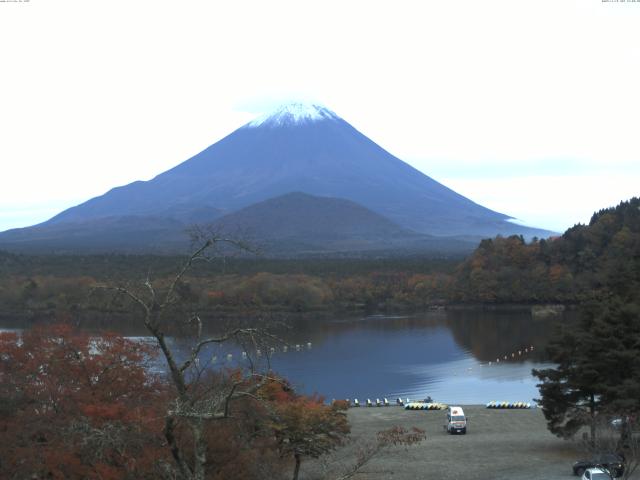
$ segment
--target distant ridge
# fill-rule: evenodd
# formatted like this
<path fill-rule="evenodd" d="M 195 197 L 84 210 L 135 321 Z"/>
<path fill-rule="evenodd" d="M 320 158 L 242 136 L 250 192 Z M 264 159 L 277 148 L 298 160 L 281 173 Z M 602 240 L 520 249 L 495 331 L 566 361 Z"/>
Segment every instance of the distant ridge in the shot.
<path fill-rule="evenodd" d="M 83 227 L 85 243 L 75 242 L 79 248 L 112 248 L 116 250 L 143 243 L 150 236 L 135 225 L 135 217 L 151 231 L 165 231 L 164 235 L 156 234 L 149 245 L 173 248 L 175 237 L 182 235 L 183 226 L 195 223 L 208 223 L 257 203 L 294 192 L 320 197 L 348 200 L 387 219 L 405 232 L 442 237 L 463 236 L 476 241 L 483 237 L 515 234 L 544 237 L 552 232 L 509 223 L 510 217 L 477 204 L 430 178 L 387 152 L 328 109 L 319 105 L 295 103 L 284 106 L 247 124 L 188 160 L 148 181 L 139 181 L 119 187 L 60 213 L 48 221 L 33 227 L 0 233 L 0 246 L 24 244 L 45 246 L 48 240 L 58 245 L 64 245 L 66 237 L 78 239 Z M 281 221 L 276 227 L 286 232 L 287 222 Z M 101 231 L 99 238 L 93 239 L 91 231 Z M 155 220 L 159 228 L 150 228 Z M 106 239 L 113 237 L 111 245 Z"/>
<path fill-rule="evenodd" d="M 384 217 L 349 200 L 314 196 L 300 192 L 293 192 L 251 205 L 221 218 L 214 224 L 226 230 L 242 230 L 253 233 L 256 239 L 275 239 L 302 238 L 320 242 L 330 239 L 337 240 L 356 237 L 373 239 L 388 238 L 396 236 L 400 237 L 414 233 L 400 227 Z"/>
<path fill-rule="evenodd" d="M 314 196 L 298 192 L 294 192 L 257 203 L 221 218 L 214 224 L 218 231 L 237 234 L 263 249 L 267 255 L 286 256 L 356 253 L 363 254 L 375 252 L 388 255 L 399 254 L 403 255 L 414 254 L 427 251 L 444 255 L 470 253 L 477 243 L 462 239 L 434 237 L 413 232 L 399 226 L 382 216 L 348 200 Z"/>

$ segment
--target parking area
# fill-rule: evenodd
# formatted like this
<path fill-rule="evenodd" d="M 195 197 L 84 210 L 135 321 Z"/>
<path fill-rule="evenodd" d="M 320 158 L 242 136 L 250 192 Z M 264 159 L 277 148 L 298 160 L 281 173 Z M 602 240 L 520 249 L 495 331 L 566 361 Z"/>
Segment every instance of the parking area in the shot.
<path fill-rule="evenodd" d="M 446 415 L 444 411 L 411 411 L 398 407 L 363 407 L 350 409 L 348 414 L 352 429 L 353 442 L 329 458 L 303 464 L 302 478 L 308 479 L 321 478 L 323 469 L 339 471 L 351 463 L 356 456 L 360 442 L 375 438 L 376 432 L 398 425 L 407 428 L 415 426 L 426 431 L 427 439 L 418 445 L 406 448 L 396 447 L 384 450 L 377 456 L 354 478 L 375 480 L 390 479 L 514 479 L 518 480 L 545 479 L 551 480 L 576 479 L 571 468 L 573 462 L 583 455 L 577 442 L 563 441 L 548 432 L 543 414 L 539 409 L 487 409 L 483 406 L 463 406 L 468 418 L 468 430 L 466 435 L 448 435 L 443 428 Z"/>

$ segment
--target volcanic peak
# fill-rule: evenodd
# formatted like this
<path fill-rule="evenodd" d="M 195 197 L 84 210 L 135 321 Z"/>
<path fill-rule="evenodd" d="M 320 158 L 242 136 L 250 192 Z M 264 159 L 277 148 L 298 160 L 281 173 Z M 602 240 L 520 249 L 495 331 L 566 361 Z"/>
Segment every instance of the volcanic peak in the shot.
<path fill-rule="evenodd" d="M 271 127 L 276 127 L 296 125 L 310 123 L 325 120 L 334 120 L 339 118 L 336 114 L 327 108 L 320 105 L 300 102 L 293 102 L 291 103 L 283 104 L 272 111 L 263 115 L 248 123 L 244 128 L 252 128 L 264 126 Z"/>

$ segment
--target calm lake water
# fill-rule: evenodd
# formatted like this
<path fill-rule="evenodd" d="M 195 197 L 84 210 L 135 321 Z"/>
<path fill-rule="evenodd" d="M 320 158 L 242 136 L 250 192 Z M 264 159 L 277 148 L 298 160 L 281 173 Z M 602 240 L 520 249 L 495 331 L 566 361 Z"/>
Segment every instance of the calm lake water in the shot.
<path fill-rule="evenodd" d="M 262 347 L 258 361 L 263 364 L 270 363 L 271 368 L 289 380 L 301 392 L 322 394 L 326 399 L 357 398 L 361 401 L 386 397 L 391 401 L 398 397 L 414 399 L 422 399 L 429 395 L 436 401 L 448 403 L 473 404 L 495 401 L 530 401 L 538 397 L 537 382 L 531 375 L 531 369 L 549 366 L 544 356 L 544 348 L 554 332 L 555 324 L 567 321 L 567 316 L 544 320 L 533 318 L 528 310 L 516 311 L 440 311 L 412 316 L 380 316 L 318 320 L 290 320 L 288 328 L 275 328 L 274 333 L 286 343 L 271 343 L 271 347 Z M 247 363 L 241 352 L 252 349 L 227 346 L 210 348 L 202 354 L 201 362 L 218 366 L 234 366 Z M 143 330 L 115 328 L 130 336 L 142 335 Z M 176 340 L 173 346 L 180 346 L 181 342 Z M 8 328 L 21 326 L 4 324 Z"/>

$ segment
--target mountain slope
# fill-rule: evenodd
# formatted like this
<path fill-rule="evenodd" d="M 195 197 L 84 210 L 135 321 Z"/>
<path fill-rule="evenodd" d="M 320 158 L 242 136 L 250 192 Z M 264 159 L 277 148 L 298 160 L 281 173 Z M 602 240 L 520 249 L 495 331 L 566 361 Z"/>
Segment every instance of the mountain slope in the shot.
<path fill-rule="evenodd" d="M 294 192 L 251 205 L 221 218 L 214 224 L 228 231 L 251 231 L 257 239 L 309 238 L 323 240 L 333 238 L 337 239 L 355 237 L 374 239 L 405 236 L 413 233 L 398 226 L 384 217 L 350 201 L 336 198 L 319 197 L 297 192 Z"/>
<path fill-rule="evenodd" d="M 394 250 L 399 253 L 413 253 L 426 250 L 444 253 L 468 253 L 474 248 L 475 243 L 451 238 L 443 239 L 415 233 L 399 226 L 382 216 L 352 201 L 335 198 L 313 196 L 297 192 L 259 202 L 223 217 L 214 223 L 214 227 L 219 231 L 238 235 L 261 247 L 266 254 L 289 255 L 353 252 L 388 251 Z"/>
<path fill-rule="evenodd" d="M 0 244 L 36 241 L 44 246 L 51 231 L 62 235 L 57 242 L 62 246 L 64 229 L 69 229 L 75 239 L 83 228 L 106 232 L 116 224 L 127 224 L 114 246 L 120 250 L 130 236 L 133 245 L 149 236 L 136 226 L 134 218 L 144 218 L 143 225 L 157 219 L 162 238 L 175 237 L 183 226 L 195 223 L 207 223 L 251 205 L 292 192 L 349 200 L 384 217 L 401 227 L 418 233 L 439 236 L 465 236 L 473 239 L 500 234 L 522 234 L 526 236 L 546 236 L 552 233 L 510 223 L 508 216 L 482 207 L 423 174 L 387 152 L 328 109 L 313 105 L 292 104 L 247 124 L 188 160 L 148 181 L 139 181 L 113 189 L 105 194 L 64 211 L 41 225 L 0 234 Z M 177 226 L 172 232 L 169 224 Z M 277 228 L 285 228 L 282 221 Z"/>
<path fill-rule="evenodd" d="M 39 224 L 39 226 L 9 230 L 0 234 L 0 248 L 19 252 L 87 253 L 110 252 L 139 253 L 147 252 L 160 253 L 169 253 L 184 249 L 188 244 L 187 226 L 177 220 L 148 216 L 126 215 L 128 216 L 112 216 L 73 222 Z"/>
<path fill-rule="evenodd" d="M 313 196 L 298 192 L 285 195 L 259 202 L 222 217 L 211 223 L 209 228 L 225 236 L 239 239 L 258 249 L 266 256 L 337 255 L 358 256 L 374 252 L 386 255 L 404 255 L 428 251 L 445 255 L 471 252 L 477 243 L 458 239 L 428 236 L 404 229 L 382 216 L 348 200 Z M 37 228 L 15 229 L 4 233 L 0 239 L 0 247 L 24 252 L 89 253 L 118 251 L 128 253 L 170 253 L 190 249 L 189 224 L 170 219 L 134 215 L 130 216 L 104 217 L 92 220 L 44 224 Z"/>
<path fill-rule="evenodd" d="M 529 229 L 507 222 L 508 216 L 486 209 L 451 190 L 388 153 L 329 110 L 316 106 L 293 109 L 289 106 L 263 119 L 249 123 L 190 159 L 147 182 L 137 182 L 118 188 L 59 214 L 49 222 L 54 223 L 116 215 L 144 215 L 167 216 L 166 212 L 179 206 L 184 212 L 206 207 L 231 212 L 257 202 L 293 191 L 298 191 L 320 196 L 349 199 L 385 216 L 402 226 L 424 233 L 440 235 L 494 235 L 498 233 L 529 233 Z"/>

